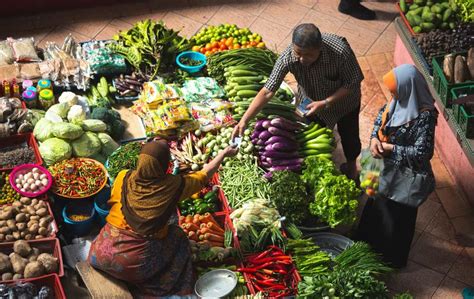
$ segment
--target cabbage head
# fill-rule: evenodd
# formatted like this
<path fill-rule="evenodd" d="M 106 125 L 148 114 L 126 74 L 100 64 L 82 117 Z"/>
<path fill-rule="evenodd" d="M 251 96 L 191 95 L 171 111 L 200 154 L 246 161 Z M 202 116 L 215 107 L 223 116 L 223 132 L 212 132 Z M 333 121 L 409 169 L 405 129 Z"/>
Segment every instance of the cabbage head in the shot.
<path fill-rule="evenodd" d="M 102 148 L 101 153 L 106 157 L 110 156 L 119 146 L 108 134 L 102 133 L 98 133 L 97 135 L 101 142 L 102 146 Z"/>
<path fill-rule="evenodd" d="M 82 121 L 86 119 L 86 114 L 82 106 L 78 105 L 73 105 L 70 109 L 67 115 L 67 117 L 68 121 L 75 124 L 79 124 L 83 122 Z"/>
<path fill-rule="evenodd" d="M 75 140 L 71 143 L 74 156 L 79 157 L 90 157 L 100 153 L 101 149 L 101 142 L 95 133 L 89 132 L 85 132 L 81 137 Z"/>
<path fill-rule="evenodd" d="M 68 103 L 59 103 L 51 106 L 47 111 L 48 112 L 53 113 L 64 119 L 65 118 L 66 118 L 70 107 Z"/>
<path fill-rule="evenodd" d="M 53 130 L 53 123 L 47 119 L 45 118 L 41 118 L 36 124 L 34 128 L 33 133 L 35 137 L 38 141 L 42 142 L 50 138 L 54 137 Z"/>
<path fill-rule="evenodd" d="M 107 130 L 107 126 L 106 123 L 100 120 L 96 119 L 87 119 L 82 122 L 82 127 L 85 131 L 100 132 L 104 132 Z"/>
<path fill-rule="evenodd" d="M 83 133 L 83 131 L 81 127 L 77 125 L 71 123 L 61 122 L 62 123 L 58 123 L 54 124 L 53 129 L 53 133 L 55 137 L 71 140 L 73 140 L 79 138 Z"/>
<path fill-rule="evenodd" d="M 49 166 L 54 164 L 63 160 L 69 159 L 71 157 L 72 151 L 70 144 L 63 140 L 58 138 L 50 138 L 40 144 L 39 151 L 45 164 Z"/>

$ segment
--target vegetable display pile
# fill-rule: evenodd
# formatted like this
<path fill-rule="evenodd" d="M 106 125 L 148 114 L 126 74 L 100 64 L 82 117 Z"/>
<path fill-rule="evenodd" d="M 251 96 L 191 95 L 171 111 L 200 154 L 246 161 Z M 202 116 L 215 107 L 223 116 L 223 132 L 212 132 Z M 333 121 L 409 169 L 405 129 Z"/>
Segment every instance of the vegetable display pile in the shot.
<path fill-rule="evenodd" d="M 107 178 L 103 168 L 98 163 L 93 160 L 78 158 L 66 160 L 55 164 L 48 168 L 54 179 L 54 183 L 52 189 L 55 193 L 61 196 L 74 197 L 81 197 L 81 198 L 90 196 L 98 191 L 104 184 Z"/>
<path fill-rule="evenodd" d="M 127 31 L 122 31 L 113 38 L 118 42 L 108 45 L 115 52 L 124 55 L 128 62 L 138 71 L 151 76 L 150 80 L 154 79 L 161 68 L 165 69 L 170 66 L 173 66 L 177 54 L 190 49 L 192 45 L 186 38 L 179 36 L 179 32 L 166 28 L 162 22 L 156 22 L 148 19 L 139 22 L 133 27 Z"/>
<path fill-rule="evenodd" d="M 48 299 L 53 298 L 54 291 L 50 287 L 46 286 L 42 286 L 38 289 L 32 282 L 19 282 L 11 286 L 8 286 L 4 284 L 0 284 L 0 298 L 10 298 L 14 299 L 19 298 L 27 298 Z"/>
<path fill-rule="evenodd" d="M 312 276 L 328 272 L 331 263 L 331 259 L 329 255 L 318 248 L 311 239 L 297 239 L 299 240 L 290 239 L 288 240 L 287 248 L 294 260 L 299 274 L 304 277 L 307 276 Z"/>
<path fill-rule="evenodd" d="M 242 206 L 244 203 L 257 198 L 268 198 L 269 194 L 269 185 L 263 177 L 264 171 L 258 166 L 257 162 L 253 162 L 244 160 L 234 160 L 232 164 L 225 167 L 220 171 L 220 178 L 221 186 L 225 194 L 231 208 L 236 209 Z"/>
<path fill-rule="evenodd" d="M 232 212 L 230 216 L 233 222 L 237 235 L 240 240 L 241 248 L 243 252 L 257 252 L 264 249 L 269 245 L 276 245 L 282 248 L 285 248 L 285 239 L 281 232 L 280 215 L 268 200 L 260 199 L 256 199 L 252 201 L 245 203 L 242 207 Z"/>
<path fill-rule="evenodd" d="M 276 54 L 269 50 L 257 48 L 251 48 L 249 49 L 235 49 L 227 51 L 215 53 L 208 57 L 208 61 L 207 68 L 210 76 L 211 76 L 221 83 L 225 81 L 224 73 L 227 71 L 226 68 L 230 67 L 243 66 L 251 68 L 256 72 L 269 76 L 278 57 Z"/>
<path fill-rule="evenodd" d="M 137 97 L 143 89 L 143 83 L 145 83 L 147 78 L 139 73 L 134 72 L 130 75 L 121 75 L 117 78 L 113 79 L 113 83 L 117 93 L 119 97 Z"/>
<path fill-rule="evenodd" d="M 474 80 L 474 47 L 471 47 L 469 50 L 467 55 L 463 55 L 459 54 L 458 55 L 452 54 L 445 55 L 443 62 L 443 72 L 448 82 L 457 84 L 466 82 L 467 81 Z"/>
<path fill-rule="evenodd" d="M 248 256 L 244 261 L 245 267 L 237 270 L 244 273 L 250 278 L 250 281 L 257 291 L 261 292 L 268 297 L 282 297 L 295 295 L 296 291 L 296 287 L 298 282 L 294 274 L 295 272 L 295 267 L 290 256 L 286 255 L 281 249 L 275 246 L 270 246 L 268 249 L 261 253 Z"/>
<path fill-rule="evenodd" d="M 6 147 L 0 149 L 0 168 L 12 168 L 16 166 L 24 164 L 35 163 L 36 159 L 33 149 L 27 146 L 20 145 L 18 146 Z"/>
<path fill-rule="evenodd" d="M 306 191 L 305 185 L 299 175 L 293 172 L 284 170 L 286 171 L 276 171 L 272 173 L 271 181 L 271 185 L 269 193 L 269 198 L 273 203 L 282 216 L 286 217 L 286 221 L 299 225 L 309 216 L 309 196 Z"/>
<path fill-rule="evenodd" d="M 111 108 L 114 101 L 111 95 L 111 91 L 115 93 L 115 90 L 109 83 L 105 77 L 101 77 L 99 81 L 96 85 L 92 85 L 90 91 L 86 95 L 87 100 L 88 104 L 92 109 L 96 107 Z"/>
<path fill-rule="evenodd" d="M 234 49 L 255 47 L 264 48 L 266 43 L 262 42 L 262 38 L 258 33 L 253 33 L 247 28 L 240 28 L 234 24 L 221 24 L 221 25 L 202 28 L 197 34 L 193 36 L 191 40 L 197 45 L 192 48 L 193 51 L 200 52 L 207 55 L 222 51 Z"/>
<path fill-rule="evenodd" d="M 325 158 L 332 159 L 332 153 L 335 147 L 335 143 L 332 130 L 324 127 L 322 127 L 315 123 L 311 123 L 310 125 L 300 132 L 298 133 L 297 138 L 300 148 L 299 154 L 303 157 L 307 157 L 316 156 Z"/>
<path fill-rule="evenodd" d="M 183 200 L 178 203 L 179 210 L 182 215 L 186 216 L 187 215 L 201 214 L 208 213 L 213 213 L 219 211 L 218 188 L 217 186 L 203 188 L 199 193 L 195 194 L 189 198 Z"/>
<path fill-rule="evenodd" d="M 298 145 L 294 136 L 296 131 L 301 126 L 294 122 L 281 117 L 277 117 L 273 119 L 261 119 L 257 121 L 252 136 L 252 142 L 256 147 L 258 151 L 260 165 L 271 172 L 276 171 L 283 170 L 300 171 L 303 160 L 298 157 Z"/>
<path fill-rule="evenodd" d="M 9 256 L 3 253 L 0 253 L 0 272 L 2 275 L 2 281 L 15 280 L 25 278 L 25 279 L 38 277 L 50 273 L 57 273 L 59 269 L 59 264 L 58 259 L 49 253 L 41 253 L 38 248 L 32 248 L 26 241 L 20 240 L 13 243 L 13 251 Z"/>
<path fill-rule="evenodd" d="M 181 57 L 180 59 L 180 63 L 184 64 L 182 65 L 193 66 L 197 66 L 202 64 L 204 62 L 202 61 L 193 59 L 186 57 Z"/>
<path fill-rule="evenodd" d="M 458 7 L 453 1 L 446 0 L 442 1 L 435 1 L 415 0 L 413 4 L 407 4 L 407 0 L 400 0 L 400 8 L 405 15 L 410 25 L 415 33 L 428 32 L 434 29 L 453 29 L 456 27 L 456 23 Z"/>
<path fill-rule="evenodd" d="M 258 115 L 257 113 L 256 119 L 268 118 L 272 119 L 278 117 L 282 117 L 290 121 L 296 121 L 295 108 L 290 102 L 284 102 L 279 100 L 273 99 L 272 101 L 268 102 Z M 240 120 L 250 105 L 252 101 L 248 100 L 246 101 L 235 102 L 234 115 L 233 115 L 235 119 Z"/>
<path fill-rule="evenodd" d="M 20 198 L 20 194 L 15 191 L 10 184 L 9 180 L 9 176 L 10 175 L 5 172 L 1 172 L 0 175 L 0 204 L 3 204 L 12 202 Z"/>
<path fill-rule="evenodd" d="M 121 170 L 126 170 L 128 169 L 133 170 L 137 167 L 138 158 L 142 145 L 140 142 L 132 142 L 124 145 L 117 149 L 109 158 L 107 162 L 107 170 L 110 178 L 115 179 L 115 178 Z"/>
<path fill-rule="evenodd" d="M 41 192 L 49 183 L 47 176 L 42 171 L 35 167 L 32 170 L 19 175 L 15 181 L 16 187 L 23 192 L 30 192 L 34 193 L 37 192 Z"/>

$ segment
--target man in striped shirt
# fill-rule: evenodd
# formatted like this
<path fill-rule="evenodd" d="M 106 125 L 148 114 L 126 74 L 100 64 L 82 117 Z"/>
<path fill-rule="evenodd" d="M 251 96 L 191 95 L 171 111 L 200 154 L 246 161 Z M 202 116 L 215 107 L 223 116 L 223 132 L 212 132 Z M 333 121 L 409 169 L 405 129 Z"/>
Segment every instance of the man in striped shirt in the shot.
<path fill-rule="evenodd" d="M 340 168 L 349 178 L 356 179 L 357 175 L 356 159 L 360 153 L 361 147 L 359 136 L 359 114 L 361 98 L 360 84 L 364 77 L 354 53 L 345 38 L 331 34 L 321 34 L 318 28 L 313 24 L 300 24 L 293 30 L 292 44 L 287 47 L 279 57 L 269 78 L 264 87 L 259 92 L 234 130 L 234 136 L 241 135 L 248 124 L 272 98 L 280 86 L 285 76 L 290 72 L 294 75 L 298 83 L 297 106 L 304 98 L 312 101 L 307 107 L 308 111 L 303 115 L 310 120 L 321 122 L 331 129 L 337 124 L 347 162 Z"/>

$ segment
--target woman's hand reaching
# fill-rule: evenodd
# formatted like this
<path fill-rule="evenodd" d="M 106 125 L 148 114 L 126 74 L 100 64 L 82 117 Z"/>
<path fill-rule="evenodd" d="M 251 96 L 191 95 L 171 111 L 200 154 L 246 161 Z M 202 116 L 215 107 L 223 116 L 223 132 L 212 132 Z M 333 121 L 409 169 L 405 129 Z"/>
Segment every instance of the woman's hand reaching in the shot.
<path fill-rule="evenodd" d="M 236 156 L 239 151 L 239 149 L 240 148 L 236 147 L 229 146 L 222 150 L 224 157 L 232 157 Z"/>
<path fill-rule="evenodd" d="M 384 149 L 381 142 L 376 138 L 372 138 L 370 142 L 370 150 L 373 157 L 377 159 L 382 159 L 384 155 Z"/>

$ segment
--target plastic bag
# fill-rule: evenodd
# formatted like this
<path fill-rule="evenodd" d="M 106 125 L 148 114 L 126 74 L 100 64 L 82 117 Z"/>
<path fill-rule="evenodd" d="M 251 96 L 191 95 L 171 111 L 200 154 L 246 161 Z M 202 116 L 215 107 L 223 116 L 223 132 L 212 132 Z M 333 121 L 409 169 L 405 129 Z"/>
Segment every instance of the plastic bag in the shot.
<path fill-rule="evenodd" d="M 360 173 L 360 180 L 361 184 L 360 185 L 367 195 L 372 197 L 377 194 L 378 190 L 380 173 L 383 168 L 383 159 L 377 159 L 373 158 L 370 149 L 366 148 L 361 153 L 361 165 L 362 169 Z"/>
<path fill-rule="evenodd" d="M 0 65 L 5 65 L 12 64 L 14 61 L 14 55 L 9 43 L 6 41 L 1 41 L 0 44 Z"/>
<path fill-rule="evenodd" d="M 34 44 L 34 40 L 31 36 L 30 38 L 26 38 L 16 39 L 9 38 L 8 41 L 10 44 L 13 51 L 14 57 L 16 62 L 36 62 L 41 61 L 36 52 Z"/>

